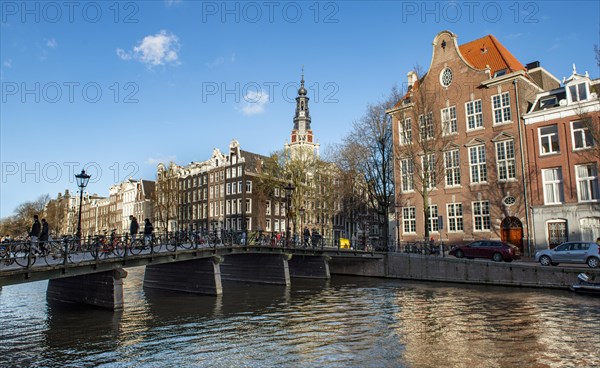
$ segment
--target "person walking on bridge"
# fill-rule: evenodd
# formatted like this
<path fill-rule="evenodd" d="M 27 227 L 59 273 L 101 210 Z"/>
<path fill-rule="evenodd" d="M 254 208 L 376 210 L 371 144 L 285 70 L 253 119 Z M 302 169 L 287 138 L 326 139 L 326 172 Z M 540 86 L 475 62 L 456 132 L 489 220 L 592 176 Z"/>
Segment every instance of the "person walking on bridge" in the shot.
<path fill-rule="evenodd" d="M 152 239 L 153 229 L 154 231 L 153 226 L 148 218 L 145 219 L 144 230 L 144 241 L 146 246 L 149 245 Z"/>
<path fill-rule="evenodd" d="M 42 226 L 39 241 L 40 239 L 40 249 L 44 252 L 48 251 L 47 250 L 45 246 L 45 242 L 47 242 L 49 238 L 49 225 L 45 218 L 43 218 L 41 224 Z"/>
<path fill-rule="evenodd" d="M 130 227 L 131 243 L 135 242 L 137 233 L 138 233 L 139 229 L 139 225 L 135 216 L 130 215 L 130 221 L 131 219 Z"/>
<path fill-rule="evenodd" d="M 32 247 L 38 248 L 37 247 L 37 243 L 41 233 L 41 225 L 39 221 L 38 215 L 34 215 L 33 218 L 33 223 L 30 231 L 28 235 L 29 235 Z"/>

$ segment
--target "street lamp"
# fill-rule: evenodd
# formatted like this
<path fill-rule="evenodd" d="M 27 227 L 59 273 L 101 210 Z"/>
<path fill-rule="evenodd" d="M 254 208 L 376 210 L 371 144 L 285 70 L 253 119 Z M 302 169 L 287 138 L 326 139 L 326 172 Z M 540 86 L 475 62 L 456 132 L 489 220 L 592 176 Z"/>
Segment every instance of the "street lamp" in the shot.
<path fill-rule="evenodd" d="M 85 173 L 85 170 L 82 169 L 81 173 L 76 175 L 75 175 L 78 187 L 80 188 L 80 197 L 79 208 L 78 223 L 76 235 L 77 239 L 81 239 L 81 219 L 82 207 L 83 191 L 87 185 L 91 176 L 91 175 Z"/>
<path fill-rule="evenodd" d="M 286 247 L 289 247 L 290 233 L 290 218 L 291 198 L 292 194 L 295 188 L 291 182 L 289 182 L 287 186 L 283 188 L 286 192 Z"/>
<path fill-rule="evenodd" d="M 303 207 L 301 207 L 299 211 L 300 215 L 301 226 L 300 227 L 300 239 L 304 246 L 306 246 L 306 239 L 304 239 L 304 229 L 303 225 L 305 213 L 305 208 Z"/>

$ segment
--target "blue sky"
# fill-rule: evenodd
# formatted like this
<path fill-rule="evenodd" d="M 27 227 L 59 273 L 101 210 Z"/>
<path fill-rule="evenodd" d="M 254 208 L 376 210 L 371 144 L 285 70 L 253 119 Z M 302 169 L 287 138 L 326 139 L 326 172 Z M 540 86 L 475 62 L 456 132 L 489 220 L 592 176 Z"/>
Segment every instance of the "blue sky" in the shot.
<path fill-rule="evenodd" d="M 524 1 L 520 2 L 365 2 L 361 1 L 319 2 L 281 1 L 261 2 L 162 0 L 135 2 L 73 1 L 26 2 L 1 0 L 0 5 L 0 78 L 2 94 L 0 104 L 0 157 L 1 165 L 0 217 L 10 216 L 17 205 L 47 192 L 53 196 L 64 189 L 77 190 L 73 175 L 84 167 L 93 175 L 88 191 L 106 196 L 110 185 L 130 177 L 154 179 L 157 162 L 174 161 L 181 164 L 208 159 L 214 147 L 224 150 L 235 137 L 245 150 L 266 155 L 283 146 L 293 125 L 294 102 L 303 64 L 311 103 L 312 127 L 323 148 L 337 143 L 363 112 L 367 103 L 379 100 L 395 84 L 403 86 L 407 72 L 417 64 L 428 67 L 431 56 L 431 43 L 435 35 L 446 28 L 458 34 L 459 45 L 492 33 L 524 64 L 537 60 L 559 78 L 570 75 L 574 62 L 579 72 L 589 71 L 591 78 L 599 78 L 593 47 L 600 43 L 599 2 Z"/>

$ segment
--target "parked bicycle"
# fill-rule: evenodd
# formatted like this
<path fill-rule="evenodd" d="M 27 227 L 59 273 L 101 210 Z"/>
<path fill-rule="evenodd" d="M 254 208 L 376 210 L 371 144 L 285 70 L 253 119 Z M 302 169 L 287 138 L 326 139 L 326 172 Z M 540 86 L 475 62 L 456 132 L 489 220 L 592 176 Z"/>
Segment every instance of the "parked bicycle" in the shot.
<path fill-rule="evenodd" d="M 121 237 L 116 234 L 116 229 L 112 229 L 110 236 L 106 236 L 106 231 L 104 235 L 97 236 L 93 244 L 90 248 L 90 252 L 93 258 L 108 258 L 112 255 L 119 257 L 122 257 L 125 253 L 125 247 L 122 241 L 121 242 Z"/>

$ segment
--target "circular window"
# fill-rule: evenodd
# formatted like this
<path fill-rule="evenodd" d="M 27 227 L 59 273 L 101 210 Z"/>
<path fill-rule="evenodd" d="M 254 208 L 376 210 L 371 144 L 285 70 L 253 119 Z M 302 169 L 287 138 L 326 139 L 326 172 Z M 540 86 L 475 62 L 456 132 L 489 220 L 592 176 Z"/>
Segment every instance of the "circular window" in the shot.
<path fill-rule="evenodd" d="M 515 204 L 516 202 L 516 198 L 513 196 L 508 196 L 503 199 L 504 206 L 511 206 Z"/>
<path fill-rule="evenodd" d="M 452 82 L 453 78 L 453 74 L 451 69 L 446 67 L 447 68 L 443 69 L 440 75 L 440 82 L 443 87 L 449 87 Z"/>

